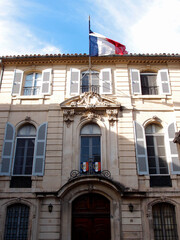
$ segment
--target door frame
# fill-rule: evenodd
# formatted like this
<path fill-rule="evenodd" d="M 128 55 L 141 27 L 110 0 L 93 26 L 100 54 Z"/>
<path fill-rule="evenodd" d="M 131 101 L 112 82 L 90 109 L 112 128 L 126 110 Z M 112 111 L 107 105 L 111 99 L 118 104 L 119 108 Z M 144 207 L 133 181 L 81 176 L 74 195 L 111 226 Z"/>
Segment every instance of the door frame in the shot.
<path fill-rule="evenodd" d="M 120 240 L 122 236 L 121 235 L 121 210 L 120 208 L 122 200 L 121 199 L 120 193 L 116 187 L 113 183 L 106 179 L 101 179 L 101 181 L 98 177 L 93 176 L 80 178 L 69 182 L 62 187 L 58 194 L 58 196 L 60 199 L 61 212 L 60 217 L 60 240 L 72 240 L 71 234 L 72 226 L 72 203 L 78 196 L 89 193 L 97 193 L 102 195 L 110 201 L 110 212 L 111 240 Z"/>
<path fill-rule="evenodd" d="M 101 194 L 97 193 L 99 194 L 92 192 L 94 193 L 91 193 L 83 194 L 76 198 L 72 203 L 72 225 L 71 234 L 72 238 L 76 231 L 76 227 L 75 226 L 77 222 L 81 222 L 81 226 L 85 227 L 88 230 L 85 232 L 89 234 L 87 235 L 91 235 L 95 236 L 94 233 L 94 229 L 95 231 L 97 225 L 93 223 L 95 223 L 98 219 L 101 219 L 101 223 L 105 223 L 103 225 L 104 230 L 102 231 L 107 234 L 103 236 L 108 236 L 108 240 L 110 240 L 111 232 L 110 213 L 110 203 L 109 199 L 108 199 Z M 82 201 L 81 196 L 85 200 L 86 200 L 89 206 L 89 209 L 84 209 L 79 211 L 78 209 L 74 208 L 74 212 L 73 210 L 73 206 L 75 207 L 77 203 L 81 202 Z M 103 211 L 102 208 L 99 212 L 98 208 L 96 211 L 96 208 L 92 208 L 97 199 L 99 199 L 101 203 L 99 206 L 103 207 Z M 86 220 L 86 225 L 85 223 Z M 73 224 L 74 221 L 74 225 Z"/>

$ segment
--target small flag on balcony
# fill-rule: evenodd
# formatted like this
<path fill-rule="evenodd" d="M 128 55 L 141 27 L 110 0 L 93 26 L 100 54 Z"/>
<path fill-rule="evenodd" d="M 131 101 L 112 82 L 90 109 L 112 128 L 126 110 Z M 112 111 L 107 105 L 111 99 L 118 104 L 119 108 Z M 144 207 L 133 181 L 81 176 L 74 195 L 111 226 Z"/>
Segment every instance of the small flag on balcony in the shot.
<path fill-rule="evenodd" d="M 89 169 L 89 163 L 87 162 L 83 162 L 82 161 L 81 166 L 83 172 L 87 172 Z"/>
<path fill-rule="evenodd" d="M 128 53 L 126 50 L 126 49 L 125 45 L 124 45 L 106 37 L 100 34 L 93 32 L 90 29 L 89 34 L 89 38 L 90 44 L 89 55 L 92 56 L 97 56 L 110 55 L 117 54 L 121 55 L 128 54 Z"/>
<path fill-rule="evenodd" d="M 95 172 L 97 172 L 101 171 L 101 163 L 99 162 L 95 162 L 94 167 Z"/>

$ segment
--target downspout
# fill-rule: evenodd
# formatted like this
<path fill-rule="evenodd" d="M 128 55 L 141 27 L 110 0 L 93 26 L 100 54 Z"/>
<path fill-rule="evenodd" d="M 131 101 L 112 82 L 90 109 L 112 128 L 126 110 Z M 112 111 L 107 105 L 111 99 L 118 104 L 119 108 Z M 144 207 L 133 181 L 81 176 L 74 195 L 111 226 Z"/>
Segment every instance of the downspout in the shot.
<path fill-rule="evenodd" d="M 2 78 L 3 80 L 4 67 L 2 61 L 2 59 L 0 59 L 1 68 L 0 81 L 0 88 L 1 90 Z"/>

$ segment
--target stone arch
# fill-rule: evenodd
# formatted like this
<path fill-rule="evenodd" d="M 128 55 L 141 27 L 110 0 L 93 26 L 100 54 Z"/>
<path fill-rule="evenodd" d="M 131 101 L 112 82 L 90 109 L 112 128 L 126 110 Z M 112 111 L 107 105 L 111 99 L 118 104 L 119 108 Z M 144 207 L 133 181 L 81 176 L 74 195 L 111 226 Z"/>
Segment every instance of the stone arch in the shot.
<path fill-rule="evenodd" d="M 86 177 L 81 177 L 73 179 L 63 186 L 58 193 L 58 197 L 60 198 L 61 208 L 61 235 L 62 233 L 61 240 L 71 240 L 71 236 L 72 208 L 72 202 L 78 197 L 84 194 L 90 193 L 94 193 L 102 195 L 110 201 L 111 229 L 111 240 L 115 240 L 120 239 L 120 231 L 121 221 L 120 223 L 121 216 L 121 212 L 120 208 L 121 204 L 121 199 L 120 192 L 124 192 L 123 191 L 124 186 L 120 185 L 118 186 L 111 180 L 105 178 L 92 176 Z"/>

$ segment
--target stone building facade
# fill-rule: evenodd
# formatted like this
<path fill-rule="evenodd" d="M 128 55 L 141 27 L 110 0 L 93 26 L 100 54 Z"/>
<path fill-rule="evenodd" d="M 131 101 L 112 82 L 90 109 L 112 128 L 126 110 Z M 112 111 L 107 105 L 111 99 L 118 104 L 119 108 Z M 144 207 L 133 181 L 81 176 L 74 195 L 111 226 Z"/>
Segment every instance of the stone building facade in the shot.
<path fill-rule="evenodd" d="M 89 70 L 89 57 L 85 55 L 38 55 L 1 57 L 0 64 L 0 150 L 1 154 L 0 169 L 0 239 L 67 240 L 95 239 L 120 240 L 159 240 L 170 239 L 177 240 L 180 235 L 180 146 L 180 55 L 135 55 L 92 57 L 92 66 Z"/>

